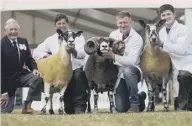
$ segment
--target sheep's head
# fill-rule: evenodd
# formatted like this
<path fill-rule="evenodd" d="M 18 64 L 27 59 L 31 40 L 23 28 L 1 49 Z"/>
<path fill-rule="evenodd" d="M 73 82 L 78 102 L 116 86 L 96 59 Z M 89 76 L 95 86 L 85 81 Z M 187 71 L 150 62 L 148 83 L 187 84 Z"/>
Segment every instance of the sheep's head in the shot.
<path fill-rule="evenodd" d="M 105 52 L 109 52 L 107 51 L 112 50 L 112 52 L 119 55 L 123 55 L 124 54 L 125 44 L 123 41 L 119 41 L 112 38 L 106 37 L 102 37 L 98 40 L 99 46 L 98 54 L 100 53 L 101 56 L 101 53 Z"/>
<path fill-rule="evenodd" d="M 119 41 L 112 38 L 106 37 L 94 37 L 90 39 L 86 42 L 86 43 L 84 47 L 85 51 L 88 55 L 92 55 L 96 53 L 101 56 L 103 52 L 108 52 L 110 50 L 114 51 L 112 52 L 119 55 L 123 55 L 124 54 L 125 44 L 123 41 Z"/>
<path fill-rule="evenodd" d="M 99 50 L 101 53 L 106 52 L 108 52 L 111 48 L 111 44 L 109 40 L 104 38 L 100 38 L 98 41 L 99 45 Z"/>
<path fill-rule="evenodd" d="M 163 20 L 158 21 L 160 22 L 155 23 L 151 24 L 153 23 L 149 24 L 146 24 L 143 20 L 139 20 L 140 25 L 144 28 L 146 33 L 146 37 L 147 37 L 149 38 L 145 38 L 149 40 L 151 44 L 156 45 L 160 45 L 161 44 L 159 40 L 159 38 L 158 31 L 159 31 L 161 26 L 165 24 L 164 23 L 167 21 Z"/>
<path fill-rule="evenodd" d="M 82 31 L 75 32 L 71 31 L 67 31 L 63 33 L 60 29 L 57 29 L 57 33 L 59 34 L 59 38 L 61 41 L 65 40 L 66 44 L 70 47 L 75 47 L 75 43 L 74 42 L 77 36 L 78 37 L 84 32 Z"/>

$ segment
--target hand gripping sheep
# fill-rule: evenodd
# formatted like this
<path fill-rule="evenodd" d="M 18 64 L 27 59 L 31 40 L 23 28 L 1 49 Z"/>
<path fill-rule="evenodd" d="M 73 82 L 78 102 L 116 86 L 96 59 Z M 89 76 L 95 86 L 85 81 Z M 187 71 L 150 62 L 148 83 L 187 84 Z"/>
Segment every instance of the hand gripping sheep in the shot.
<path fill-rule="evenodd" d="M 98 93 L 102 93 L 108 91 L 108 95 L 110 103 L 110 112 L 113 112 L 114 110 L 114 103 L 113 98 L 114 92 L 113 94 L 115 84 L 117 79 L 118 69 L 116 65 L 114 65 L 112 60 L 108 60 L 102 57 L 102 53 L 104 52 L 108 52 L 111 48 L 113 52 L 113 53 L 117 54 L 122 55 L 124 54 L 124 50 L 125 46 L 123 47 L 124 46 L 119 46 L 119 44 L 123 44 L 124 45 L 124 42 L 120 41 L 117 41 L 111 38 L 107 38 L 101 37 L 95 38 L 93 37 L 87 41 L 84 47 L 85 51 L 89 56 L 89 57 L 85 65 L 85 74 L 87 78 L 90 90 L 89 88 L 88 111 L 89 112 L 91 112 L 90 100 L 91 90 L 93 90 L 94 94 L 94 112 L 98 111 L 97 100 L 98 102 Z"/>
<path fill-rule="evenodd" d="M 158 23 L 152 24 L 145 24 L 145 22 L 140 20 L 140 25 L 145 29 L 146 37 L 145 39 L 147 43 L 146 47 L 143 52 L 141 59 L 141 63 L 140 63 L 142 71 L 143 71 L 143 76 L 146 82 L 148 89 L 149 102 L 148 104 L 147 111 L 153 111 L 155 110 L 154 97 L 155 81 L 160 81 L 162 82 L 162 86 L 164 111 L 169 111 L 169 104 L 167 98 L 167 93 L 166 89 L 168 81 L 171 79 L 171 62 L 170 57 L 168 53 L 163 51 L 161 47 L 162 44 L 159 39 L 158 32 L 157 32 L 160 28 L 165 22 L 164 20 L 159 21 Z"/>
<path fill-rule="evenodd" d="M 59 111 L 58 109 L 59 114 L 63 114 L 63 96 L 69 82 L 72 76 L 72 70 L 71 53 L 68 53 L 65 48 L 67 46 L 75 47 L 74 41 L 76 37 L 81 35 L 82 31 L 78 31 L 77 33 L 71 32 L 73 31 L 68 31 L 64 33 L 59 29 L 58 28 L 57 32 L 59 35 L 59 36 L 58 40 L 60 41 L 59 51 L 54 55 L 52 55 L 46 58 L 40 59 L 36 59 L 36 60 L 38 67 L 39 72 L 42 74 L 44 82 L 45 103 L 45 104 L 41 111 L 42 114 L 46 114 L 46 107 L 48 103 L 49 99 L 50 101 L 50 107 L 49 112 L 50 114 L 54 114 L 53 107 L 53 101 L 52 103 L 53 94 L 58 92 L 59 94 L 60 92 L 60 106 Z"/>

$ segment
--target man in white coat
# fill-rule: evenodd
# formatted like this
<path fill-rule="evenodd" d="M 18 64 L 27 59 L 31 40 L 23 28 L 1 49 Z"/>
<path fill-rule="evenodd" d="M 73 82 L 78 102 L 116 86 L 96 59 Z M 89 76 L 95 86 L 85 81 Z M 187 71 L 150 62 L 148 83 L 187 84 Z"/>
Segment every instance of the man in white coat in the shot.
<path fill-rule="evenodd" d="M 74 42 L 75 42 L 75 48 L 67 48 L 66 50 L 71 52 L 72 56 L 72 61 L 73 75 L 71 80 L 64 94 L 64 96 L 65 112 L 68 114 L 80 113 L 84 113 L 86 109 L 87 105 L 87 95 L 86 90 L 87 80 L 84 72 L 82 68 L 83 62 L 85 57 L 84 46 L 85 40 L 83 36 L 82 35 L 78 37 L 77 37 Z M 59 37 L 57 33 L 56 33 L 49 37 L 34 50 L 33 55 L 34 58 L 43 58 L 48 56 L 51 54 L 55 54 L 58 52 L 59 48 L 59 44 L 58 37 Z M 55 25 L 56 29 L 60 29 L 64 32 L 66 31 L 70 31 L 69 26 L 69 22 L 68 17 L 64 14 L 57 14 L 55 18 Z"/>
<path fill-rule="evenodd" d="M 131 26 L 131 18 L 130 13 L 126 11 L 122 11 L 117 14 L 116 17 L 118 29 L 112 32 L 111 32 L 109 37 L 111 37 L 118 40 L 123 40 L 125 43 L 125 52 L 124 56 L 115 55 L 115 54 L 111 52 L 111 51 L 107 53 L 103 53 L 103 56 L 107 59 L 111 59 L 115 61 L 115 64 L 119 66 L 118 80 L 117 81 L 115 99 L 116 108 L 117 112 L 127 112 L 129 109 L 129 112 L 137 112 L 142 111 L 145 109 L 145 105 L 144 100 L 146 96 L 145 92 L 140 92 L 142 93 L 138 94 L 138 83 L 140 82 L 141 78 L 141 71 L 139 65 L 140 61 L 140 57 L 143 47 L 143 41 L 141 37 Z"/>
<path fill-rule="evenodd" d="M 176 80 L 174 80 L 174 86 L 176 90 L 175 101 L 175 109 L 184 110 L 192 110 L 192 38 L 190 38 L 189 32 L 187 28 L 187 27 L 182 24 L 178 23 L 178 22 L 175 18 L 175 10 L 173 6 L 168 4 L 167 4 L 160 6 L 159 11 L 160 17 L 162 20 L 166 20 L 165 25 L 160 31 L 159 34 L 160 39 L 162 42 L 162 46 L 164 51 L 168 52 L 171 58 L 173 66 L 174 72 L 174 76 Z M 179 82 L 179 85 L 177 85 L 177 81 Z M 178 93 L 178 98 L 177 96 Z"/>

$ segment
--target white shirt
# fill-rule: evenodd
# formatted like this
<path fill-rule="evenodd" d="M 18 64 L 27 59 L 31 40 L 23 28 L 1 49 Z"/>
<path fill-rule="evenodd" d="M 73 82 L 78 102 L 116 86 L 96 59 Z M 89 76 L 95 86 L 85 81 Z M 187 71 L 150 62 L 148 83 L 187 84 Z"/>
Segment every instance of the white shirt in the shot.
<path fill-rule="evenodd" d="M 59 49 L 59 45 L 58 34 L 56 33 L 46 39 L 44 42 L 39 45 L 38 46 L 34 51 L 33 53 L 33 57 L 37 59 L 43 58 L 48 52 L 52 52 L 50 53 L 55 54 L 57 53 Z M 72 67 L 74 71 L 76 68 L 80 68 L 83 65 L 84 61 L 83 63 L 85 56 L 84 47 L 85 41 L 84 37 L 82 35 L 78 37 L 75 40 L 75 48 L 77 51 L 77 56 L 76 58 L 72 56 L 71 61 L 72 59 Z"/>
<path fill-rule="evenodd" d="M 142 75 L 142 72 L 140 68 L 140 58 L 143 48 L 143 40 L 139 34 L 132 28 L 131 29 L 129 35 L 124 41 L 125 43 L 125 51 L 124 56 L 115 55 L 115 65 L 116 63 L 119 67 L 119 70 L 117 84 L 119 83 L 121 77 L 122 79 L 123 77 L 123 72 L 124 68 L 128 65 L 131 65 L 137 67 L 140 71 Z M 122 40 L 122 38 L 123 34 L 121 33 L 119 29 L 116 30 L 110 33 L 109 37 L 113 38 L 117 40 Z"/>
<path fill-rule="evenodd" d="M 185 70 L 190 72 L 191 74 L 192 72 L 192 38 L 189 34 L 187 27 L 181 24 L 176 21 L 175 21 L 168 34 L 167 34 L 165 25 L 161 30 L 160 29 L 159 36 L 161 41 L 164 42 L 163 49 L 164 51 L 168 52 L 171 58 L 172 62 L 174 66 L 177 70 Z"/>

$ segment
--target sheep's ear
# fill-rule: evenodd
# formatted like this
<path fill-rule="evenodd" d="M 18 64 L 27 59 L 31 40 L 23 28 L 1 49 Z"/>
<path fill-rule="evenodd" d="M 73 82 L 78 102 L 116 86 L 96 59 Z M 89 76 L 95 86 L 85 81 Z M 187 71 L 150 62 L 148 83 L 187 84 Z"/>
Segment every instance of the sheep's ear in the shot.
<path fill-rule="evenodd" d="M 163 24 L 167 21 L 165 20 L 160 20 L 157 24 L 157 25 L 155 26 L 160 27 L 163 25 L 165 25 Z"/>
<path fill-rule="evenodd" d="M 64 32 L 63 35 L 64 40 L 67 42 L 68 36 L 68 32 Z"/>
<path fill-rule="evenodd" d="M 139 20 L 140 25 L 145 29 L 146 28 L 146 24 L 143 20 Z"/>
<path fill-rule="evenodd" d="M 56 32 L 61 36 L 63 36 L 63 33 L 61 29 L 57 29 Z"/>
<path fill-rule="evenodd" d="M 83 32 L 84 31 L 79 31 L 76 33 L 78 37 L 79 36 L 83 33 Z"/>

